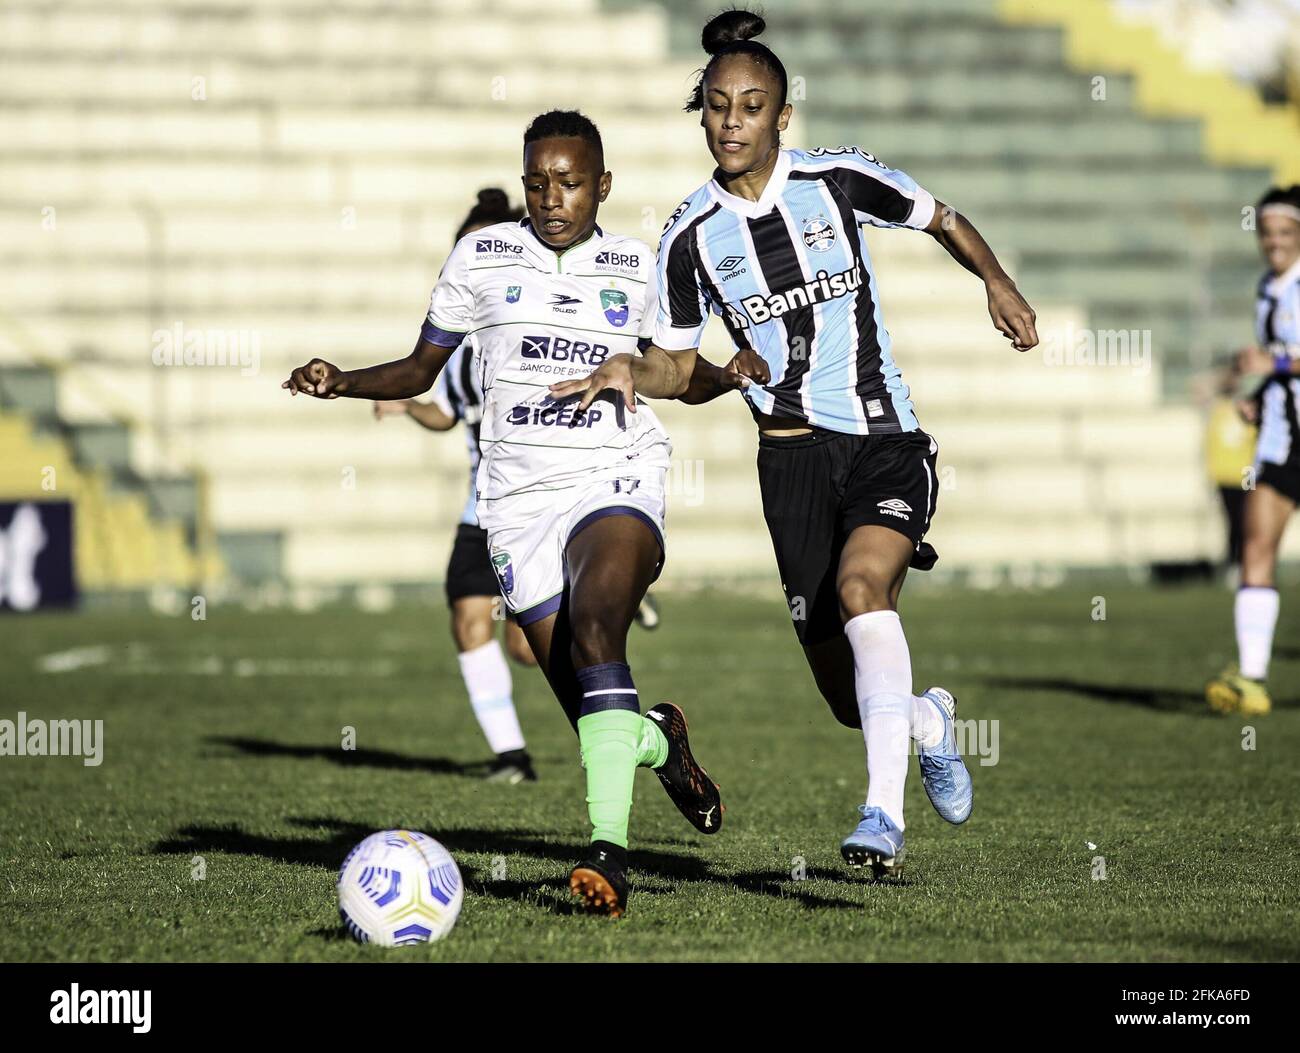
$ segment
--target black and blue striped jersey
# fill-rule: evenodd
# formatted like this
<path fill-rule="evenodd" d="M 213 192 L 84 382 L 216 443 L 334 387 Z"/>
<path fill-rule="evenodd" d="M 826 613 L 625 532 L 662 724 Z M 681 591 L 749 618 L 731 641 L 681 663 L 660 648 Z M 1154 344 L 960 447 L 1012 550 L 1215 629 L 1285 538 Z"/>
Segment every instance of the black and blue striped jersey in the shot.
<path fill-rule="evenodd" d="M 1257 393 L 1259 430 L 1256 457 L 1258 462 L 1300 467 L 1300 421 L 1297 417 L 1297 406 L 1300 402 L 1300 377 L 1275 375 L 1267 378 Z M 1256 306 L 1256 333 L 1259 346 L 1275 354 L 1300 355 L 1300 261 L 1282 275 L 1265 274 L 1258 285 Z"/>
<path fill-rule="evenodd" d="M 662 234 L 658 260 L 658 306 L 653 343 L 668 351 L 698 347 L 709 312 L 720 315 L 737 349 L 755 349 L 771 369 L 768 385 L 750 385 L 745 395 L 754 411 L 802 421 L 829 430 L 852 434 L 896 433 L 917 430 L 919 426 L 886 329 L 862 225 L 922 229 L 932 221 L 935 199 L 903 172 L 889 168 L 858 147 L 782 151 L 766 187 L 756 203 L 733 195 L 712 179 L 679 205 Z"/>
<path fill-rule="evenodd" d="M 460 345 L 448 360 L 439 374 L 432 392 L 432 401 L 448 416 L 463 424 L 469 463 L 469 482 L 468 497 L 460 518 L 461 523 L 477 525 L 475 479 L 481 455 L 479 446 L 483 403 L 483 393 L 473 362 L 473 348 L 466 342 Z"/>

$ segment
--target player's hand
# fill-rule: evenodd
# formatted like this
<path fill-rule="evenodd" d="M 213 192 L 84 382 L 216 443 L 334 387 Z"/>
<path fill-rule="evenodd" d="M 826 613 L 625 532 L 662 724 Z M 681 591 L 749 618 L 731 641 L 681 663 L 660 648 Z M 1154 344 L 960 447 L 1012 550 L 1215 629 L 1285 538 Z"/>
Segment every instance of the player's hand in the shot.
<path fill-rule="evenodd" d="M 1237 355 L 1237 365 L 1240 372 L 1249 375 L 1270 375 L 1275 371 L 1276 365 L 1273 355 L 1260 347 L 1254 345 L 1243 348 Z"/>
<path fill-rule="evenodd" d="M 1010 280 L 990 282 L 987 286 L 989 314 L 996 328 L 1011 341 L 1014 349 L 1021 352 L 1028 351 L 1039 343 L 1035 326 L 1036 314 Z"/>
<path fill-rule="evenodd" d="M 610 357 L 599 367 L 585 378 L 574 379 L 550 385 L 549 390 L 552 396 L 558 400 L 570 397 L 581 391 L 582 395 L 577 408 L 585 411 L 602 391 L 612 389 L 621 394 L 624 404 L 629 411 L 635 413 L 635 391 L 631 368 L 632 356 L 628 354 L 619 354 Z"/>
<path fill-rule="evenodd" d="M 336 398 L 343 394 L 346 384 L 342 373 L 334 365 L 317 358 L 294 370 L 289 379 L 281 385 L 294 395 L 301 393 L 311 395 L 318 398 L 331 399 Z"/>
<path fill-rule="evenodd" d="M 1240 417 L 1244 422 L 1253 426 L 1258 425 L 1258 408 L 1255 400 L 1238 400 L 1235 404 L 1238 413 Z"/>
<path fill-rule="evenodd" d="M 733 386 L 743 390 L 749 387 L 751 381 L 764 385 L 770 381 L 770 370 L 765 360 L 753 349 L 745 349 L 733 356 L 724 371 L 729 381 L 733 375 L 736 379 Z"/>
<path fill-rule="evenodd" d="M 388 416 L 395 416 L 408 415 L 410 408 L 410 401 L 403 399 L 392 401 L 375 401 L 374 406 L 374 416 L 376 420 L 381 420 Z"/>

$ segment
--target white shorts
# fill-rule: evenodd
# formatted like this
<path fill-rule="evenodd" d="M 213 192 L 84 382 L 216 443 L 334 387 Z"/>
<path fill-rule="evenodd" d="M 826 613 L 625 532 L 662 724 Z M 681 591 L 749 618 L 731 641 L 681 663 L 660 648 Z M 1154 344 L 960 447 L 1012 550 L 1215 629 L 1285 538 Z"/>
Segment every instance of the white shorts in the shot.
<path fill-rule="evenodd" d="M 496 501 L 492 520 L 503 525 L 488 528 L 490 557 L 507 608 L 522 627 L 539 620 L 559 610 L 568 584 L 567 544 L 578 532 L 597 519 L 623 513 L 639 519 L 652 529 L 660 544 L 661 556 L 656 578 L 663 564 L 665 524 L 665 469 L 646 467 L 631 476 L 599 479 L 564 491 L 544 491 Z"/>

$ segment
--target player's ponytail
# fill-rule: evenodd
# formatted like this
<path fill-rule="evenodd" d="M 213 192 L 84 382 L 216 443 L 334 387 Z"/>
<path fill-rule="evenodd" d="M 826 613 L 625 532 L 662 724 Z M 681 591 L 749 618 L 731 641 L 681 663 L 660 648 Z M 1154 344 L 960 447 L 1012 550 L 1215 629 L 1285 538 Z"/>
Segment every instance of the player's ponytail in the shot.
<path fill-rule="evenodd" d="M 703 109 L 703 84 L 714 64 L 722 57 L 735 54 L 746 55 L 770 71 L 779 83 L 779 95 L 778 108 L 785 105 L 788 83 L 785 67 L 778 57 L 765 45 L 754 39 L 764 32 L 767 24 L 760 14 L 742 9 L 729 9 L 713 17 L 704 27 L 701 38 L 702 47 L 711 57 L 709 62 L 701 71 L 685 107 L 686 112 L 696 112 Z"/>
<path fill-rule="evenodd" d="M 464 236 L 469 230 L 497 223 L 517 220 L 523 217 L 523 209 L 519 207 L 511 208 L 506 192 L 500 188 L 490 187 L 479 190 L 477 197 L 477 202 L 471 209 L 457 231 L 456 240 Z"/>

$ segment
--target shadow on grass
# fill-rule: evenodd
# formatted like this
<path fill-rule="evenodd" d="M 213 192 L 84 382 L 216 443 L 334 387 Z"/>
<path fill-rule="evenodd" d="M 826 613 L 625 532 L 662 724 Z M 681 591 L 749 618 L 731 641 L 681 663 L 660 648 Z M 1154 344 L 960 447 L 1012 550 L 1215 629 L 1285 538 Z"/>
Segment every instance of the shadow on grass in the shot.
<path fill-rule="evenodd" d="M 1017 691 L 1047 691 L 1074 694 L 1100 701 L 1132 705 L 1160 711 L 1204 716 L 1215 719 L 1224 719 L 1208 708 L 1202 691 L 1160 687 L 1156 688 L 1098 683 L 1069 678 L 1049 678 L 982 677 L 977 679 L 991 687 Z M 1273 706 L 1280 709 L 1300 708 L 1300 699 L 1272 698 Z"/>
<path fill-rule="evenodd" d="M 317 746 L 288 744 L 269 740 L 235 736 L 211 736 L 203 740 L 210 744 L 224 746 L 250 755 L 262 757 L 289 757 L 297 759 L 323 759 L 339 765 L 351 767 L 370 767 L 391 770 L 481 777 L 487 770 L 487 762 L 464 763 L 444 758 L 417 757 L 386 750 L 368 749 L 343 750 L 337 743 Z"/>
<path fill-rule="evenodd" d="M 523 856 L 558 863 L 566 868 L 576 861 L 581 850 L 576 844 L 546 840 L 527 830 L 463 828 L 438 830 L 438 840 L 457 858 L 467 888 L 475 894 L 524 903 L 557 914 L 572 914 L 575 908 L 567 898 L 567 877 L 553 877 L 530 881 L 493 877 L 491 865 L 483 867 L 465 863 L 466 855 Z M 376 828 L 332 818 L 296 817 L 287 820 L 294 825 L 332 831 L 320 837 L 281 837 L 248 833 L 236 824 L 184 826 L 152 847 L 154 855 L 199 855 L 220 852 L 336 871 L 350 849 Z M 704 858 L 675 852 L 634 849 L 631 854 L 632 886 L 636 896 L 671 894 L 681 882 L 707 882 L 752 894 L 793 901 L 808 909 L 862 909 L 862 902 L 827 896 L 806 887 L 784 871 L 767 870 L 733 873 L 715 872 Z M 846 886 L 869 883 L 851 875 L 819 875 L 819 884 L 829 879 Z"/>
<path fill-rule="evenodd" d="M 991 687 L 1015 691 L 1040 691 L 1073 694 L 1099 701 L 1138 706 L 1159 711 L 1216 716 L 1207 708 L 1202 692 L 1170 688 L 1156 688 L 1098 683 L 1069 678 L 1042 677 L 1038 678 L 978 677 L 980 681 Z"/>

